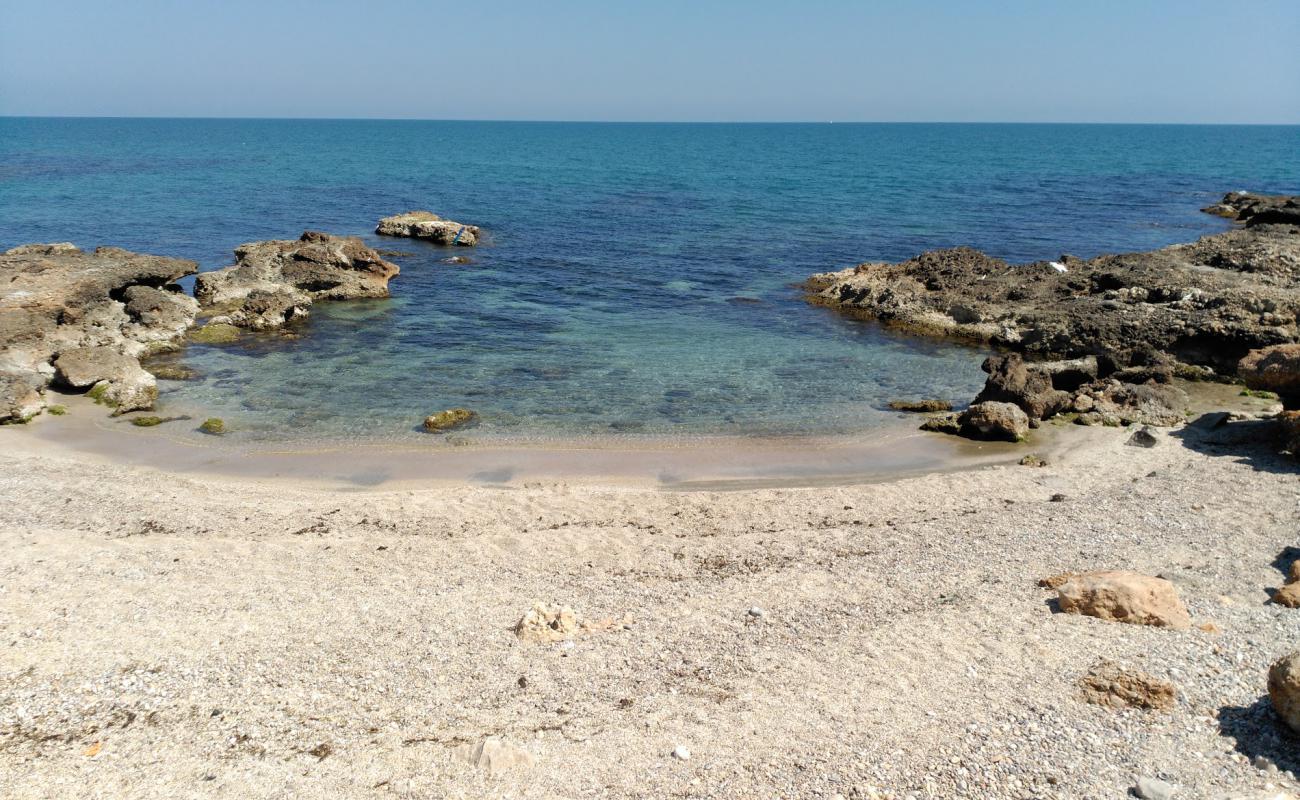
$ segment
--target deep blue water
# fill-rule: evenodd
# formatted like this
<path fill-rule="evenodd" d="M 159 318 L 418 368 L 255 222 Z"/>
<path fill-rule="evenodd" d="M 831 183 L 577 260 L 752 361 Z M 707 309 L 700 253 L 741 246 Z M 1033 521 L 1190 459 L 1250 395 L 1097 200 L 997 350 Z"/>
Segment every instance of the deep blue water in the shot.
<path fill-rule="evenodd" d="M 1300 127 L 1044 125 L 744 125 L 232 120 L 31 119 L 0 118 L 0 248 L 32 241 L 69 241 L 193 258 L 208 270 L 228 265 L 241 241 L 295 237 L 306 228 L 362 236 L 377 246 L 407 251 L 389 300 L 317 305 L 300 338 L 270 337 L 240 348 L 191 347 L 185 356 L 205 380 L 164 384 L 161 409 L 198 410 L 224 417 L 247 436 L 407 435 L 428 411 L 467 405 L 484 415 L 480 434 L 857 432 L 881 424 L 885 400 L 906 395 L 970 396 L 982 381 L 976 353 L 902 337 L 807 306 L 792 285 L 811 274 L 867 260 L 907 258 L 923 249 L 968 244 L 1014 261 L 1155 247 L 1223 229 L 1228 224 L 1196 210 L 1230 189 L 1300 191 Z M 464 267 L 440 263 L 449 250 L 371 234 L 379 217 L 416 207 L 484 227 L 490 238 Z"/>

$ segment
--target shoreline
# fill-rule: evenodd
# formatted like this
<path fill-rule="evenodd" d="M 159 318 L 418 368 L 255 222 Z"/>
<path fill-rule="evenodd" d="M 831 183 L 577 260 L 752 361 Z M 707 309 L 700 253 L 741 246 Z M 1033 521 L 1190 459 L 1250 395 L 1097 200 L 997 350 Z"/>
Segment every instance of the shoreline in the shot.
<path fill-rule="evenodd" d="M 1012 464 L 1031 453 L 1049 460 L 1110 434 L 1059 422 L 1041 425 L 1025 442 L 979 441 L 919 431 L 920 414 L 900 415 L 897 423 L 857 434 L 768 437 L 719 436 L 643 437 L 563 437 L 533 441 L 428 437 L 427 445 L 404 440 L 304 441 L 283 443 L 233 442 L 222 437 L 168 433 L 166 427 L 139 428 L 130 424 L 130 417 L 110 417 L 85 397 L 67 396 L 68 415 L 39 417 L 26 425 L 0 427 L 0 444 L 13 451 L 40 455 L 49 452 L 180 475 L 271 480 L 329 488 L 376 490 L 462 484 L 517 488 L 535 482 L 560 481 L 590 485 L 650 487 L 682 490 L 780 488 L 852 485 Z M 1179 382 L 1192 399 L 1192 417 L 1215 411 L 1264 414 L 1274 403 L 1241 395 L 1238 385 Z"/>

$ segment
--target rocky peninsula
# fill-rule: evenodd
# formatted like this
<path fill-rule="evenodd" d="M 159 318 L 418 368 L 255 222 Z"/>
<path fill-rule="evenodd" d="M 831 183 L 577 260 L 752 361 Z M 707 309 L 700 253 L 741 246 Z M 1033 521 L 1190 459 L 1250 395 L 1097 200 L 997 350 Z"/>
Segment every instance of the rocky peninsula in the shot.
<path fill-rule="evenodd" d="M 975 437 L 1019 439 L 1043 420 L 1069 413 L 1080 423 L 1175 425 L 1185 421 L 1186 396 L 1173 382 L 1174 377 L 1234 381 L 1240 372 L 1265 389 L 1294 386 L 1297 376 L 1293 346 L 1300 338 L 1300 200 L 1291 196 L 1270 196 L 1233 192 L 1205 211 L 1238 220 L 1240 228 L 1157 250 L 1080 259 L 1063 254 L 1059 260 L 1014 265 L 967 247 L 927 252 L 901 263 L 864 263 L 843 271 L 814 275 L 807 283 L 810 301 L 921 335 L 957 339 L 1009 351 L 986 360 L 987 384 L 969 410 L 932 419 L 926 427 Z M 1295 395 L 1287 393 L 1287 410 L 1295 408 Z M 1267 371 L 1249 366 L 1266 362 Z"/>

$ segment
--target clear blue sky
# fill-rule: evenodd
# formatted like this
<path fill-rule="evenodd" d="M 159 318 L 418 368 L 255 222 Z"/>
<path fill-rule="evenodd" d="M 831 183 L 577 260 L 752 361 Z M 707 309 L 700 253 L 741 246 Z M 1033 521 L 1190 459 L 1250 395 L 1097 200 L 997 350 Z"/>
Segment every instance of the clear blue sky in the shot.
<path fill-rule="evenodd" d="M 1300 0 L 1003 0 L 855 1 L 689 0 L 460 0 L 456 3 L 409 0 L 172 0 L 0 0 L 0 115 L 35 115 L 356 117 L 590 120 L 1080 121 L 1300 123 Z"/>

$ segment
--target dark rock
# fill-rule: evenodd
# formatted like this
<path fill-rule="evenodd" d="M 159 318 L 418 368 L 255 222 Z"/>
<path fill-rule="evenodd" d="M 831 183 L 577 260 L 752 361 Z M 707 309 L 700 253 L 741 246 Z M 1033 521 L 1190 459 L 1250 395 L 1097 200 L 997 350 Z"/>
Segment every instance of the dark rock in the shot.
<path fill-rule="evenodd" d="M 946 412 L 952 409 L 952 404 L 944 400 L 932 399 L 924 399 L 915 401 L 895 400 L 889 402 L 888 407 L 893 410 L 914 413 L 927 413 Z"/>
<path fill-rule="evenodd" d="M 1039 420 L 1051 417 L 1070 406 L 1071 399 L 1069 393 L 1054 388 L 1050 371 L 1027 365 L 1018 353 L 991 356 L 984 361 L 982 367 L 989 375 L 984 388 L 972 403 L 999 402 L 1016 404 L 1032 420 Z"/>
<path fill-rule="evenodd" d="M 1149 427 L 1144 427 L 1134 432 L 1126 442 L 1126 445 L 1147 448 L 1151 448 L 1156 446 L 1158 442 L 1157 438 Z"/>

